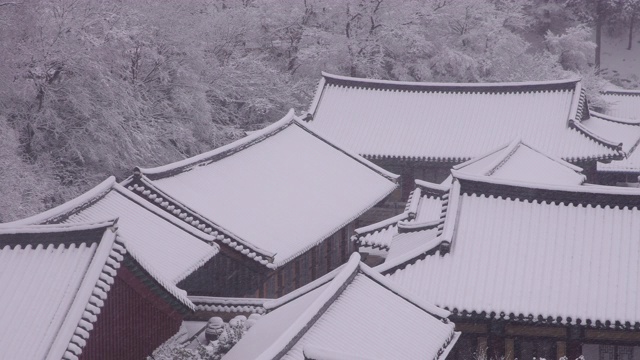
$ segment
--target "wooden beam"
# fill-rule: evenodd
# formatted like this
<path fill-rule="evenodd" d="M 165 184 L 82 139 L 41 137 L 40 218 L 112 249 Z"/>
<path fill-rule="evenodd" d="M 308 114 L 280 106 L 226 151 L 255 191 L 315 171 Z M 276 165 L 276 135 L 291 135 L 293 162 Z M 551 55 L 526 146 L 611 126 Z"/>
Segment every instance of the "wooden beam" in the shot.
<path fill-rule="evenodd" d="M 459 331 L 463 333 L 484 334 L 488 333 L 488 327 L 486 323 L 465 323 L 455 322 L 455 331 Z"/>
<path fill-rule="evenodd" d="M 591 340 L 606 341 L 610 341 L 631 342 L 640 343 L 640 331 L 629 331 L 611 330 L 607 330 L 585 329 L 585 338 Z"/>
<path fill-rule="evenodd" d="M 505 334 L 508 336 L 516 336 L 539 337 L 549 337 L 566 339 L 567 335 L 567 329 L 564 327 L 556 327 L 534 326 L 519 325 L 507 324 L 505 328 Z"/>

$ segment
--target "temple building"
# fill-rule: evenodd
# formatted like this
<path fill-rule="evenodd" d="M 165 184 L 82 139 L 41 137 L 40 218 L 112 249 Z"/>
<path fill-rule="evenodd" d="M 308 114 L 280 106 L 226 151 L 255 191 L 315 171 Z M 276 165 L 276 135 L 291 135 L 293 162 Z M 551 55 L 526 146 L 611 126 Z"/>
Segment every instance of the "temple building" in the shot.
<path fill-rule="evenodd" d="M 349 239 L 355 228 L 362 225 L 361 218 L 397 188 L 397 176 L 319 136 L 305 125 L 290 111 L 282 120 L 230 144 L 179 162 L 151 169 L 139 168 L 122 184 L 152 205 L 199 231 L 214 236 L 221 253 L 203 267 L 211 269 L 194 273 L 179 284 L 191 295 L 224 298 L 272 298 L 281 296 L 320 277 L 343 264 L 355 249 Z M 222 299 L 198 299 L 205 305 L 212 302 L 221 305 L 229 301 Z"/>
<path fill-rule="evenodd" d="M 187 299 L 186 294 L 143 263 L 136 253 L 129 251 L 126 242 L 119 237 L 115 220 L 100 223 L 15 226 L 9 225 L 0 226 L 0 331 L 1 358 L 10 359 L 62 359 L 66 360 L 87 359 L 113 359 L 134 360 L 146 358 L 157 347 L 177 332 L 185 314 L 194 310 L 194 305 Z"/>
<path fill-rule="evenodd" d="M 402 195 L 396 198 L 405 199 L 413 188 L 414 178 L 436 183 L 444 181 L 453 166 L 481 155 L 518 137 L 548 154 L 581 167 L 592 183 L 597 176 L 597 163 L 624 158 L 640 137 L 640 133 L 628 143 L 621 143 L 618 138 L 610 139 L 594 129 L 607 119 L 591 116 L 586 96 L 579 79 L 518 83 L 425 83 L 373 80 L 340 76 L 324 73 L 306 119 L 310 128 L 338 144 L 358 153 L 389 171 L 402 175 Z"/>
<path fill-rule="evenodd" d="M 103 221 L 107 219 L 118 218 L 119 237 L 125 241 L 130 252 L 137 254 L 141 262 L 165 279 L 176 285 L 195 272 L 206 272 L 211 266 L 204 266 L 219 253 L 219 247 L 215 242 L 215 238 L 196 229 L 157 208 L 116 182 L 115 177 L 110 177 L 97 186 L 73 200 L 34 216 L 7 224 L 8 225 L 53 224 L 70 224 Z"/>
<path fill-rule="evenodd" d="M 241 360 L 250 359 L 269 360 L 274 359 L 311 360 L 432 359 L 445 359 L 460 336 L 454 329 L 454 324 L 448 320 L 449 312 L 417 299 L 408 292 L 397 287 L 377 272 L 360 262 L 359 254 L 353 254 L 345 265 L 309 284 L 278 299 L 265 303 L 267 314 L 259 318 L 236 345 L 224 356 L 225 360 Z"/>
<path fill-rule="evenodd" d="M 640 174 L 640 151 L 636 151 L 640 141 L 634 141 L 632 134 L 636 134 L 640 128 L 640 91 L 636 90 L 613 90 L 602 93 L 603 98 L 607 101 L 607 107 L 603 110 L 604 114 L 601 117 L 615 123 L 621 124 L 616 127 L 621 128 L 609 136 L 628 142 L 628 149 L 625 151 L 626 155 L 624 159 L 605 163 L 598 163 L 597 169 L 600 183 L 611 185 L 623 185 L 632 184 L 633 186 L 637 185 Z"/>
<path fill-rule="evenodd" d="M 394 285 L 411 291 L 420 299 L 452 312 L 451 319 L 462 336 L 450 355 L 451 359 L 469 359 L 488 351 L 489 357 L 559 359 L 564 356 L 574 359 L 583 354 L 587 359 L 628 359 L 629 354 L 640 354 L 640 298 L 636 295 L 640 289 L 640 191 L 636 189 L 587 184 L 579 167 L 548 155 L 522 141 L 515 142 L 453 168 L 447 194 L 440 196 L 440 219 L 434 225 L 432 208 L 424 221 L 415 221 L 422 216 L 417 206 L 413 217 L 400 219 L 395 225 L 397 233 L 391 237 L 387 259 L 374 269 L 385 275 Z M 412 196 L 421 195 L 428 184 L 419 184 Z"/>

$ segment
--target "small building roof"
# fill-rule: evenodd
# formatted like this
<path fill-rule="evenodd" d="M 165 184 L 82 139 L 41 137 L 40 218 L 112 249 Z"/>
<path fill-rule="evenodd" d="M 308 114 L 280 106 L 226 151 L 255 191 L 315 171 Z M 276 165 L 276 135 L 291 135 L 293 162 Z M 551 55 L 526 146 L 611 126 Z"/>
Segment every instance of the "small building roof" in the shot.
<path fill-rule="evenodd" d="M 381 359 L 399 358 L 406 359 L 433 359 L 444 358 L 457 339 L 458 334 L 454 332 L 454 324 L 447 319 L 448 312 L 428 304 L 418 301 L 402 289 L 397 288 L 379 274 L 360 262 L 359 254 L 353 254 L 347 264 L 327 275 L 279 299 L 266 303 L 268 314 L 260 318 L 243 337 L 225 356 L 224 360 L 245 359 Z"/>
<path fill-rule="evenodd" d="M 0 304 L 0 346 L 4 357 L 14 359 L 77 359 L 90 336 L 112 285 L 120 265 L 138 266 L 135 259 L 127 261 L 128 254 L 125 245 L 117 239 L 115 220 L 93 224 L 10 226 L 6 224 L 0 227 L 0 289 Z M 194 308 L 192 303 L 185 298 L 168 296 L 166 299 L 182 313 Z M 153 279 L 148 278 L 144 270 L 136 272 L 147 286 L 155 286 Z M 171 294 L 171 289 L 162 288 L 162 292 Z"/>
<path fill-rule="evenodd" d="M 389 251 L 386 259 L 392 259 L 441 235 L 445 213 L 441 211 L 447 208 L 452 177 L 450 177 L 442 184 L 435 184 L 416 179 L 416 188 L 409 197 L 406 209 L 402 214 L 356 230 L 353 238 L 360 246 L 378 248 Z M 559 159 L 551 157 L 517 139 L 492 151 L 453 167 L 454 172 L 527 184 L 582 185 L 586 179 L 581 168 Z"/>
<path fill-rule="evenodd" d="M 126 242 L 129 251 L 154 274 L 168 282 L 176 284 L 201 266 L 218 253 L 219 247 L 214 242 L 214 237 L 195 229 L 151 204 L 117 183 L 114 177 L 110 177 L 100 184 L 79 197 L 43 213 L 12 223 L 13 224 L 67 224 L 93 222 L 119 218 L 119 237 Z"/>
<path fill-rule="evenodd" d="M 436 228 L 440 219 L 442 203 L 447 195 L 449 187 L 448 185 L 437 184 L 415 179 L 416 187 L 409 196 L 404 212 L 398 215 L 367 226 L 356 229 L 352 241 L 356 241 L 360 247 L 368 247 L 385 250 L 389 250 L 393 240 L 399 232 L 405 234 L 400 238 L 408 238 L 408 234 L 417 230 L 424 231 L 428 231 Z"/>
<path fill-rule="evenodd" d="M 638 189 L 585 185 L 546 185 L 495 179 L 453 171 L 454 178 L 449 197 L 441 235 L 434 239 L 426 239 L 422 245 L 376 267 L 398 286 L 414 290 L 419 298 L 450 310 L 457 316 L 472 316 L 558 324 L 576 324 L 595 327 L 640 328 L 640 299 L 636 295 L 640 285 L 640 264 L 636 261 L 640 254 L 640 193 Z"/>
<path fill-rule="evenodd" d="M 516 139 L 509 144 L 504 145 L 488 153 L 453 167 L 453 169 L 460 172 L 499 179 L 547 184 L 570 185 L 582 185 L 586 180 L 586 176 L 581 173 L 582 169 L 563 160 L 549 156 L 524 142 L 520 139 Z"/>
<path fill-rule="evenodd" d="M 636 173 L 640 174 L 640 152 L 636 151 L 637 147 L 640 142 L 640 120 L 618 118 L 613 116 L 592 112 L 592 118 L 584 122 L 586 126 L 608 138 L 615 139 L 623 144 L 623 150 L 625 153 L 625 158 L 620 160 L 615 160 L 607 163 L 599 162 L 596 169 L 601 172 Z"/>
<path fill-rule="evenodd" d="M 624 90 L 620 89 L 618 90 L 611 90 L 603 92 L 602 95 L 603 99 L 609 104 L 603 113 L 618 118 L 630 119 L 635 120 L 640 120 L 640 90 Z"/>
<path fill-rule="evenodd" d="M 312 116 L 309 126 L 320 134 L 371 159 L 396 158 L 410 160 L 462 162 L 478 156 L 515 138 L 519 138 L 551 155 L 571 162 L 614 159 L 622 156 L 618 143 L 610 141 L 591 132 L 580 123 L 590 115 L 579 79 L 555 81 L 519 83 L 487 83 L 481 84 L 421 83 L 360 79 L 323 73 L 318 90 L 309 111 Z"/>
<path fill-rule="evenodd" d="M 336 146 L 312 132 L 290 111 L 283 119 L 238 141 L 206 153 L 175 163 L 151 169 L 138 169 L 137 174 L 125 182 L 127 186 L 149 198 L 154 197 L 154 202 L 160 206 L 177 203 L 189 211 L 183 215 L 190 219 L 206 219 L 212 228 L 224 232 L 241 252 L 271 267 L 280 266 L 316 245 L 361 215 L 396 189 L 398 176 L 390 173 L 360 157 Z"/>

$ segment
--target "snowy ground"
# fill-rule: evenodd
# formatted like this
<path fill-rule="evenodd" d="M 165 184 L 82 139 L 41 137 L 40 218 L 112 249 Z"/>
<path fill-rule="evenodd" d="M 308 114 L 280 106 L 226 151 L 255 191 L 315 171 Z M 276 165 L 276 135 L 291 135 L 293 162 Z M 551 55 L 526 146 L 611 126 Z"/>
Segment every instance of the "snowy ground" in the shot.
<path fill-rule="evenodd" d="M 612 36 L 603 30 L 601 59 L 602 65 L 602 73 L 607 79 L 615 80 L 625 88 L 640 88 L 640 31 L 635 31 L 631 50 L 627 50 L 628 42 L 628 38 L 627 34 L 618 34 Z"/>

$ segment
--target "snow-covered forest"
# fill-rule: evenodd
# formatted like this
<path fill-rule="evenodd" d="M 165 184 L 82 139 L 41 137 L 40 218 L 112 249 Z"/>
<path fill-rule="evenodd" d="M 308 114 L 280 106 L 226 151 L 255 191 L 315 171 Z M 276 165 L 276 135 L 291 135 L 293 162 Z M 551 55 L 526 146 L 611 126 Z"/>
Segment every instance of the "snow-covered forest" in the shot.
<path fill-rule="evenodd" d="M 0 221 L 7 221 L 39 212 L 78 194 L 112 174 L 122 180 L 136 165 L 157 166 L 217 147 L 281 117 L 288 109 L 306 110 L 322 70 L 343 75 L 399 80 L 459 82 L 541 80 L 583 76 L 593 105 L 600 106 L 597 94 L 606 84 L 596 70 L 600 60 L 595 40 L 600 41 L 595 30 L 629 36 L 629 47 L 637 40 L 632 39 L 640 0 L 195 0 L 165 1 L 139 0 L 18 0 L 0 3 L 0 200 Z"/>

